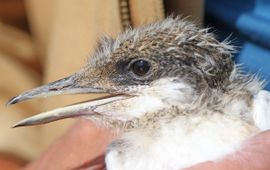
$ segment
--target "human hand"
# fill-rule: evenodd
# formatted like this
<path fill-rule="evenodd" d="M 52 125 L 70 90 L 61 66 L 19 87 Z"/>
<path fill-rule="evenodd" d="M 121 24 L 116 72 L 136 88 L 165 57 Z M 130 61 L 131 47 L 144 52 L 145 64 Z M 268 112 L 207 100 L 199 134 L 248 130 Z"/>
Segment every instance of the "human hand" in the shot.
<path fill-rule="evenodd" d="M 111 141 L 113 137 L 112 133 L 108 130 L 97 127 L 87 120 L 80 120 L 69 130 L 54 143 L 50 147 L 40 158 L 28 165 L 25 169 L 28 170 L 37 170 L 35 169 L 44 170 L 52 170 L 56 169 L 60 170 L 65 169 L 82 169 L 88 166 L 93 166 L 95 170 L 98 169 L 104 169 L 104 157 L 102 156 L 107 146 Z"/>
<path fill-rule="evenodd" d="M 12 155 L 10 155 L 2 153 L 1 155 L 0 153 L 0 165 L 1 169 L 10 170 L 16 170 L 21 169 L 26 162 L 23 160 Z"/>
<path fill-rule="evenodd" d="M 228 155 L 222 159 L 214 161 L 210 161 L 199 164 L 186 169 L 184 170 L 244 170 L 269 170 L 270 168 L 270 131 L 266 131 L 259 134 L 253 137 L 245 142 L 240 150 Z"/>

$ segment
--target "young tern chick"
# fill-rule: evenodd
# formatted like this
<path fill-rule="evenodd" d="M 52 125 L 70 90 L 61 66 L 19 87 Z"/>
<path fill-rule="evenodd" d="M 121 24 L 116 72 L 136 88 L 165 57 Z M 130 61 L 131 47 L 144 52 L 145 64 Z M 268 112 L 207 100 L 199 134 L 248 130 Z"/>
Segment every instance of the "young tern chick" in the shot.
<path fill-rule="evenodd" d="M 89 119 L 105 126 L 117 129 L 122 129 L 123 133 L 108 148 L 106 155 L 106 166 L 108 170 L 176 170 L 209 160 L 215 160 L 237 150 L 243 141 L 258 132 L 270 128 L 270 96 L 268 92 L 262 90 L 263 83 L 255 76 L 245 74 L 239 70 L 232 60 L 233 47 L 226 42 L 220 42 L 215 39 L 213 34 L 207 29 L 200 29 L 193 24 L 185 20 L 177 18 L 168 18 L 162 21 L 132 30 L 128 30 L 114 39 L 107 37 L 103 38 L 94 54 L 87 62 L 85 67 L 76 73 L 66 78 L 48 84 L 23 93 L 10 100 L 7 104 L 13 104 L 30 99 L 62 94 L 87 93 L 109 93 L 107 97 L 60 108 L 37 115 L 18 122 L 14 127 L 42 124 L 69 117 L 83 117 Z"/>

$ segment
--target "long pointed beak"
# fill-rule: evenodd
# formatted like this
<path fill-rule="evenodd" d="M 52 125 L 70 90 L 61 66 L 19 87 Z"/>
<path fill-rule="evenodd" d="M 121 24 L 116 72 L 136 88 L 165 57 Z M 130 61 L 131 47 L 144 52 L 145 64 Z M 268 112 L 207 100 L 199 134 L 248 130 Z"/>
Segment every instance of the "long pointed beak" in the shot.
<path fill-rule="evenodd" d="M 26 126 L 30 126 L 48 123 L 62 119 L 76 117 L 85 116 L 89 116 L 97 114 L 99 114 L 94 110 L 100 106 L 117 101 L 122 100 L 127 98 L 127 96 L 113 96 L 111 97 L 105 98 L 82 103 L 59 108 L 46 112 L 41 113 L 37 115 L 27 118 L 13 125 L 13 128 L 17 127 Z"/>
<path fill-rule="evenodd" d="M 6 105 L 10 105 L 14 104 L 27 100 L 37 98 L 42 98 L 50 96 L 58 95 L 63 94 L 73 94 L 92 93 L 104 93 L 105 91 L 100 89 L 88 87 L 81 87 L 77 85 L 75 77 L 76 77 L 76 74 L 75 74 L 71 76 L 42 86 L 36 88 L 29 91 L 27 91 L 19 95 L 14 97 L 8 101 Z"/>
<path fill-rule="evenodd" d="M 127 98 L 129 96 L 122 94 L 113 94 L 103 98 L 72 105 L 56 109 L 36 115 L 29 118 L 23 120 L 15 124 L 13 127 L 27 126 L 47 123 L 58 120 L 67 118 L 83 116 L 90 116 L 96 114 L 95 109 L 99 106 Z M 36 88 L 32 90 L 25 92 L 15 97 L 8 101 L 7 105 L 14 104 L 23 101 L 36 98 L 40 98 L 50 96 L 64 94 L 71 94 L 94 93 L 105 93 L 106 91 L 96 88 L 88 87 L 84 87 L 80 86 L 76 80 L 76 73 L 74 75 Z"/>

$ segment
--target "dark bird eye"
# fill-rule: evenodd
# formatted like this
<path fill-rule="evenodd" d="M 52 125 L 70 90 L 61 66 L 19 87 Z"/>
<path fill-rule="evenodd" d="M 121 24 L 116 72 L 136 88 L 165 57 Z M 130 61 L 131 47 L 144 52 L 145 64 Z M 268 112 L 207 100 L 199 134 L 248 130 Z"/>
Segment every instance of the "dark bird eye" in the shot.
<path fill-rule="evenodd" d="M 132 72 L 138 76 L 144 76 L 150 69 L 150 63 L 148 61 L 142 60 L 138 60 L 134 62 L 131 66 L 131 68 Z"/>

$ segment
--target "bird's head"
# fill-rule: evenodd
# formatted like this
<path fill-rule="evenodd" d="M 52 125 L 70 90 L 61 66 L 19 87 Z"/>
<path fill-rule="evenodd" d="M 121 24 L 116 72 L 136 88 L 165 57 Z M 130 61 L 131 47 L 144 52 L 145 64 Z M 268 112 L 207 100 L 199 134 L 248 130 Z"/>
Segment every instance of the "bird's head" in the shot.
<path fill-rule="evenodd" d="M 169 18 L 163 21 L 136 29 L 127 31 L 114 39 L 106 37 L 102 39 L 95 53 L 88 60 L 86 66 L 76 73 L 68 77 L 48 84 L 23 93 L 10 100 L 8 104 L 14 104 L 21 101 L 34 98 L 45 97 L 53 95 L 81 93 L 108 93 L 108 96 L 100 99 L 80 103 L 42 113 L 19 122 L 14 126 L 34 125 L 53 121 L 64 118 L 81 116 L 96 120 L 100 120 L 113 125 L 124 125 L 128 127 L 136 127 L 136 121 L 142 119 L 147 115 L 154 114 L 162 110 L 174 107 L 178 109 L 186 109 L 196 102 L 206 90 L 223 90 L 227 83 L 233 67 L 231 56 L 232 47 L 223 42 L 218 42 L 210 32 L 206 29 L 201 29 L 189 22 L 176 18 Z"/>

